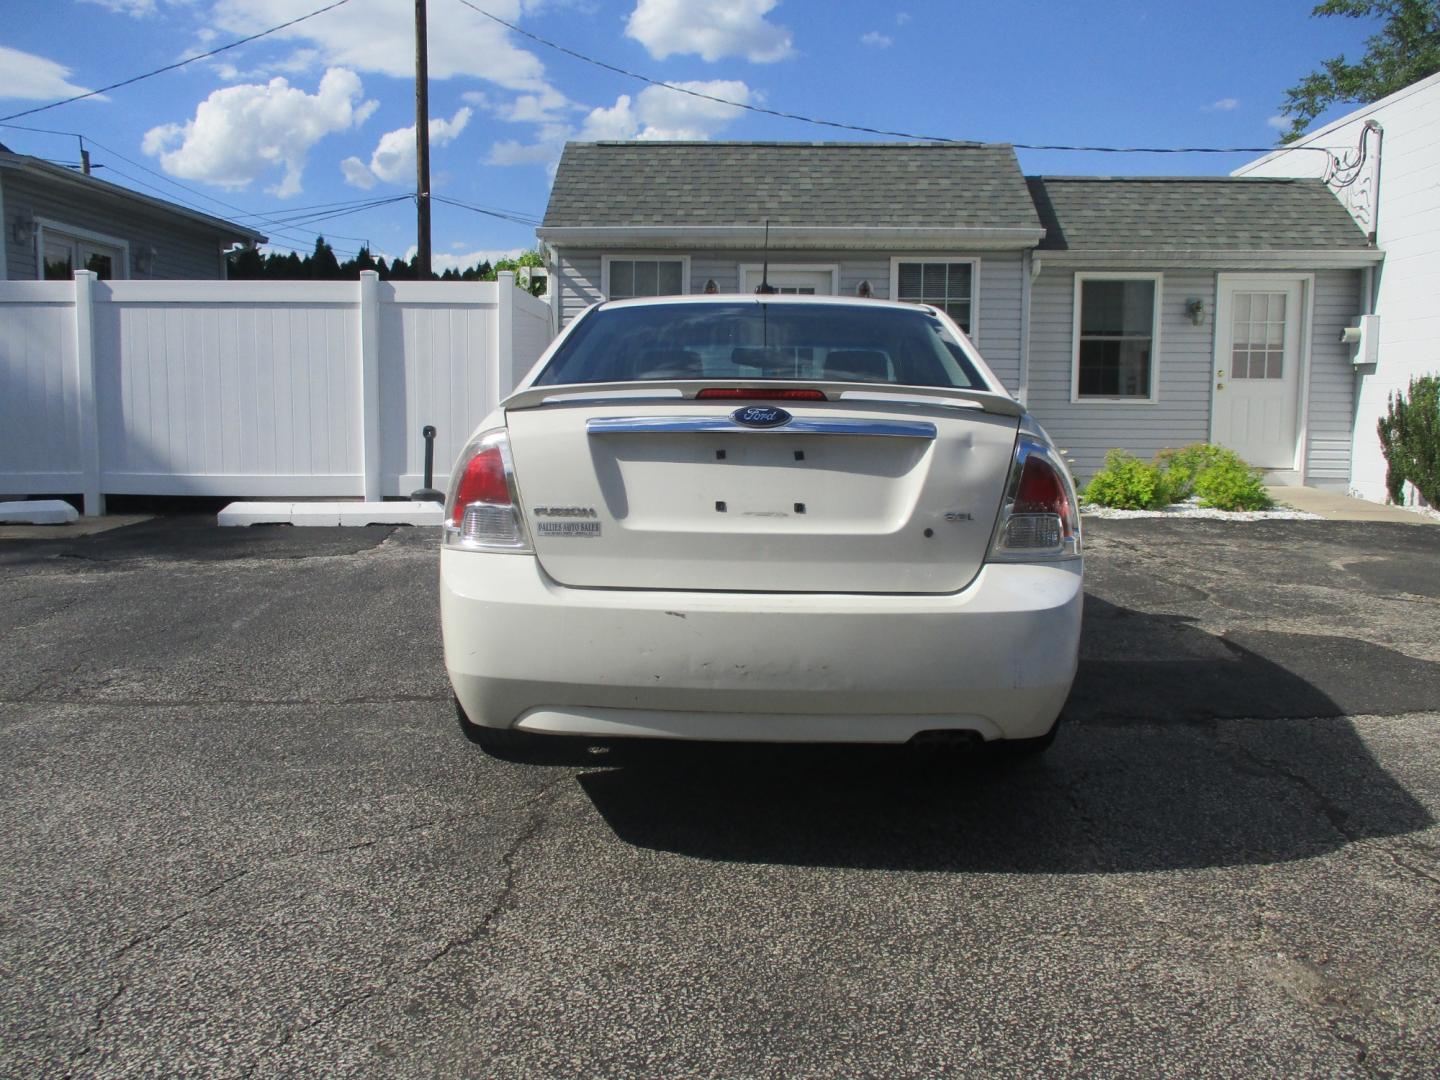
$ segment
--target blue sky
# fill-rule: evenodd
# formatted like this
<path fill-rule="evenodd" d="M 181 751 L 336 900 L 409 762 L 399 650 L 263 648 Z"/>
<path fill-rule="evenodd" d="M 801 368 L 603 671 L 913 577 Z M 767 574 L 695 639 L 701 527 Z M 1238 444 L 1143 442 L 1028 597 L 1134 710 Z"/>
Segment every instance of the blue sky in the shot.
<path fill-rule="evenodd" d="M 1314 0 L 1211 0 L 1206 4 L 1089 0 L 903 0 L 888 6 L 860 0 L 473 0 L 476 6 L 562 45 L 632 71 L 785 112 L 925 135 L 1005 142 L 1159 146 L 1270 146 L 1284 90 L 1327 56 L 1359 55 L 1373 22 L 1309 16 Z M 402 196 L 413 189 L 413 0 L 350 0 L 344 6 L 274 35 L 144 82 L 11 122 L 86 135 L 101 177 L 256 226 L 279 246 L 309 248 L 318 229 L 343 253 L 367 240 L 377 253 L 404 255 L 414 244 L 414 204 L 403 200 L 323 222 L 294 224 L 312 207 Z M 430 0 L 432 174 L 435 196 L 539 218 L 565 138 L 619 137 L 790 140 L 873 138 L 705 103 L 600 70 L 506 30 L 453 0 Z M 0 116 L 147 71 L 312 11 L 325 0 L 8 0 L 0 40 Z M 1223 174 L 1256 154 L 1162 156 L 1021 151 L 1024 171 L 1057 174 Z M 534 245 L 532 227 L 444 204 L 434 206 L 436 269 Z M 0 140 L 20 152 L 71 162 L 79 158 L 74 136 L 0 128 Z"/>

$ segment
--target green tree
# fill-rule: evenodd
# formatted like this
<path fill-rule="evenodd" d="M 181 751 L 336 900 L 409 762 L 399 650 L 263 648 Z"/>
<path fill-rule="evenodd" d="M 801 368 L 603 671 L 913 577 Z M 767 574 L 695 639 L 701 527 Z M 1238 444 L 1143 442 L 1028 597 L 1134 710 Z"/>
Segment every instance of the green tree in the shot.
<path fill-rule="evenodd" d="M 316 244 L 313 253 L 306 261 L 308 276 L 317 280 L 338 280 L 342 277 L 338 260 L 332 247 L 324 240 L 323 236 L 317 236 Z"/>
<path fill-rule="evenodd" d="M 1351 18 L 1375 18 L 1385 20 L 1379 33 L 1366 39 L 1366 51 L 1358 63 L 1349 63 L 1343 55 L 1322 61 L 1321 69 L 1311 73 L 1286 92 L 1286 101 L 1279 107 L 1282 114 L 1291 118 L 1291 127 L 1280 137 L 1284 144 L 1299 139 L 1314 120 L 1333 103 L 1367 104 L 1386 96 L 1440 70 L 1440 0 L 1326 0 L 1313 9 L 1312 17 L 1344 16 Z"/>

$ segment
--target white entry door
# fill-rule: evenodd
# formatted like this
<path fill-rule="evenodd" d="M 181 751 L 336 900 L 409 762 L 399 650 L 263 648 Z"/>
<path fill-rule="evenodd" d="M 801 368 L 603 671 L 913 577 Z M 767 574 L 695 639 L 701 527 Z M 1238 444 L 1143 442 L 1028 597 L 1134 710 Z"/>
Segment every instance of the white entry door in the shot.
<path fill-rule="evenodd" d="M 1216 313 L 1217 350 L 1212 395 L 1212 441 L 1231 449 L 1252 466 L 1268 469 L 1291 469 L 1295 467 L 1304 291 L 1303 281 L 1295 279 L 1221 278 Z"/>
<path fill-rule="evenodd" d="M 834 293 L 835 271 L 829 268 L 778 267 L 773 265 L 768 270 L 769 283 L 778 293 L 787 294 L 830 295 Z M 743 266 L 742 293 L 754 293 L 764 279 L 764 266 L 748 266 Z"/>

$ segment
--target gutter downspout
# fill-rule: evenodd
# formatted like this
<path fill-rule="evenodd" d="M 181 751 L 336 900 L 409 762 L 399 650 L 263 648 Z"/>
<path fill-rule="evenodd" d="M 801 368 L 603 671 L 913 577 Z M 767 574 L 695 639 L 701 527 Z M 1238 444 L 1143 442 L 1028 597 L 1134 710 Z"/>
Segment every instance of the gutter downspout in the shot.
<path fill-rule="evenodd" d="M 1028 397 L 1030 370 L 1030 332 L 1033 282 L 1040 272 L 1041 262 L 1034 257 L 1033 249 L 1025 249 L 1022 254 L 1022 280 L 1019 373 L 1019 384 L 1016 397 L 1022 405 L 1028 406 Z"/>
<path fill-rule="evenodd" d="M 541 241 L 543 260 L 547 274 L 547 301 L 550 307 L 550 319 L 552 339 L 560 333 L 561 305 L 559 290 L 561 286 L 559 271 L 559 255 L 549 241 Z"/>
<path fill-rule="evenodd" d="M 0 174 L 0 281 L 6 281 L 10 279 L 9 273 L 7 239 L 8 227 L 8 220 L 5 216 L 4 209 L 4 177 Z"/>

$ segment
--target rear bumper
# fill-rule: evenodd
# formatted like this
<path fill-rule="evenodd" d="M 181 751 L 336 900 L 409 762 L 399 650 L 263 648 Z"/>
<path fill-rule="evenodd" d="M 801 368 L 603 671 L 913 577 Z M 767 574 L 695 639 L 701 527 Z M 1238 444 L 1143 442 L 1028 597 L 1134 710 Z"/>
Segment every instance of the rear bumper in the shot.
<path fill-rule="evenodd" d="M 548 578 L 534 557 L 446 550 L 441 557 L 441 608 L 447 673 L 470 720 L 485 726 L 581 735 L 772 741 L 901 742 L 925 730 L 974 730 L 986 739 L 1035 737 L 1049 730 L 1069 692 L 1076 668 L 1082 599 L 1080 562 L 1051 565 L 989 564 L 961 593 L 931 596 L 729 593 L 567 588 Z"/>

